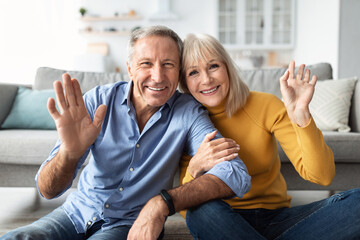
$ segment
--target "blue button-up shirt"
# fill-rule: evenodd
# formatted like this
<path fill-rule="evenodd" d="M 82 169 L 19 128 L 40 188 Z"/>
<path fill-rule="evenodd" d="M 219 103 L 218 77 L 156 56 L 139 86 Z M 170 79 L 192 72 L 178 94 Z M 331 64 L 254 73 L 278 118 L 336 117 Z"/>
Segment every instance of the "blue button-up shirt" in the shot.
<path fill-rule="evenodd" d="M 79 179 L 78 190 L 70 194 L 63 205 L 65 211 L 74 224 L 77 232 L 82 233 L 95 222 L 101 220 L 105 221 L 103 230 L 121 225 L 132 225 L 142 208 L 148 200 L 158 194 L 163 189 L 172 189 L 173 179 L 177 169 L 180 157 L 184 151 L 190 155 L 194 155 L 206 134 L 215 130 L 205 110 L 190 96 L 177 92 L 149 119 L 141 133 L 138 127 L 135 110 L 130 100 L 132 83 L 120 82 L 114 84 L 96 87 L 84 95 L 85 104 L 90 116 L 93 117 L 98 106 L 104 103 L 107 107 L 107 111 L 100 134 L 78 163 L 76 174 L 85 161 L 88 154 L 91 150 L 91 156 Z M 237 157 L 234 161 L 219 163 L 207 173 L 218 177 L 223 181 L 240 197 L 250 189 L 250 178 L 244 163 Z M 43 166 L 55 156 L 61 144 L 59 140 L 48 158 L 41 166 L 36 177 L 36 181 Z"/>

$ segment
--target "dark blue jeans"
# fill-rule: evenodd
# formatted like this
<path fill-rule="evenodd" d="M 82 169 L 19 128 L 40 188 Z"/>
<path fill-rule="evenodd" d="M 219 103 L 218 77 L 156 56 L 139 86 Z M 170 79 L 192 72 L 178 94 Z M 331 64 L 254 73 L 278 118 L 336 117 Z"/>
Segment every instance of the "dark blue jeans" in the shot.
<path fill-rule="evenodd" d="M 252 239 L 278 239 L 307 240 L 314 239 L 319 240 L 324 239 L 328 240 L 337 239 L 360 239 L 360 189 L 355 189 L 336 194 L 326 199 L 309 204 L 290 208 L 283 208 L 274 210 L 260 209 L 251 209 L 247 210 L 239 209 L 233 209 L 226 203 L 220 200 L 211 201 L 195 209 L 189 210 L 186 218 L 188 227 L 194 239 L 211 240 Z"/>
<path fill-rule="evenodd" d="M 129 231 L 132 226 L 123 226 L 117 227 L 104 231 L 100 230 L 103 222 L 95 223 L 91 228 L 87 230 L 86 234 L 78 234 L 76 231 L 74 226 L 71 221 L 66 214 L 62 207 L 59 207 L 49 214 L 41 218 L 37 221 L 29 225 L 10 231 L 0 238 L 0 240 L 81 240 L 86 239 L 93 240 L 91 239 L 102 240 L 126 240 Z M 160 235 L 159 239 L 162 239 L 164 231 Z"/>

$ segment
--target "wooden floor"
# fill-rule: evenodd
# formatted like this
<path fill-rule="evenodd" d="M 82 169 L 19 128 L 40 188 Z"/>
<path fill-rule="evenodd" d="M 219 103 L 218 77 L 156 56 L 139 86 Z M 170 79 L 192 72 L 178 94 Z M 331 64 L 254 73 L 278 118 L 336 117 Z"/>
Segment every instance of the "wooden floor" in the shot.
<path fill-rule="evenodd" d="M 46 200 L 38 197 L 36 189 L 32 188 L 0 188 L 0 236 L 9 231 L 15 228 L 26 225 L 34 221 L 50 212 L 58 206 L 60 206 L 67 196 L 72 190 L 66 193 L 58 199 L 50 200 Z M 328 192 L 324 191 L 293 191 L 289 193 L 293 196 L 293 206 L 308 203 L 328 197 Z M 171 224 L 175 219 L 170 219 L 166 224 Z M 179 216 L 175 216 L 175 218 L 182 218 Z"/>

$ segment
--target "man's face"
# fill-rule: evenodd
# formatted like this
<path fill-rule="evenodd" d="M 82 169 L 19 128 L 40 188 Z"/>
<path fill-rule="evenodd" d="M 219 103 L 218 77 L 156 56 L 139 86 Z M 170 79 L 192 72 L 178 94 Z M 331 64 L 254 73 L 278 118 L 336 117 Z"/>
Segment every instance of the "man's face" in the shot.
<path fill-rule="evenodd" d="M 167 102 L 174 93 L 178 86 L 180 63 L 180 58 L 177 46 L 174 40 L 168 37 L 150 36 L 137 41 L 134 48 L 134 54 L 130 65 L 127 63 L 129 75 L 134 84 L 132 94 L 132 100 L 135 107 L 142 109 L 150 107 L 153 108 L 158 108 Z"/>

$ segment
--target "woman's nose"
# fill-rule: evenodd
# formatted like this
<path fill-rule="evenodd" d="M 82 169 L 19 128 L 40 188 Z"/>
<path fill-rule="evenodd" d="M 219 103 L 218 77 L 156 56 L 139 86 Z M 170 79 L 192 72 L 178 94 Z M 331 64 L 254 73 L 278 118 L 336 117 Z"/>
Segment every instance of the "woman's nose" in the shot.
<path fill-rule="evenodd" d="M 206 73 L 204 74 L 203 75 L 202 80 L 202 84 L 207 84 L 211 83 L 212 79 L 210 75 Z"/>

